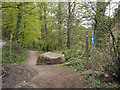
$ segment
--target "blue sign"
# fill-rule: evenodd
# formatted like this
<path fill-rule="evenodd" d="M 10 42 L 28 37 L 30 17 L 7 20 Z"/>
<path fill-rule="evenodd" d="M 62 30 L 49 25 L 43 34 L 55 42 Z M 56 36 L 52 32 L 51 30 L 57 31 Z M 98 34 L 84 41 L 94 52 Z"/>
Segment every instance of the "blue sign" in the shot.
<path fill-rule="evenodd" d="M 92 44 L 94 44 L 94 29 L 92 29 L 91 41 Z"/>
<path fill-rule="evenodd" d="M 94 44 L 94 38 L 91 38 L 91 43 Z"/>
<path fill-rule="evenodd" d="M 92 32 L 94 32 L 94 29 L 92 29 Z"/>

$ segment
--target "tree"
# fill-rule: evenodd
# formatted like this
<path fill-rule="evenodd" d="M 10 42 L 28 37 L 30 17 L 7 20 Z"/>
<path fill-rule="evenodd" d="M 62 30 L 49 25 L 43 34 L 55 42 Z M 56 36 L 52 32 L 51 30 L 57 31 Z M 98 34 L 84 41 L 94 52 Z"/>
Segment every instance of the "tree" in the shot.
<path fill-rule="evenodd" d="M 76 5 L 75 1 L 74 3 L 73 1 L 74 6 L 72 10 L 72 3 L 70 2 L 68 2 L 68 12 L 67 25 L 67 47 L 70 48 L 71 43 L 70 38 L 71 40 L 71 27 L 73 23 L 72 22 L 72 21 L 74 17 L 74 13 Z"/>

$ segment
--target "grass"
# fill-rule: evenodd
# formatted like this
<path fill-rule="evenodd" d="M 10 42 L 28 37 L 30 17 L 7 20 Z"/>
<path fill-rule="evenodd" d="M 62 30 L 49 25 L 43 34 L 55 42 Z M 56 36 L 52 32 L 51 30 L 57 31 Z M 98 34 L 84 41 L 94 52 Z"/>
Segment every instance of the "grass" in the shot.
<path fill-rule="evenodd" d="M 27 56 L 26 58 L 27 49 L 23 48 L 18 44 L 17 46 L 14 41 L 12 44 L 12 50 L 11 55 L 11 59 L 10 61 L 10 56 L 9 47 L 10 43 L 8 41 L 6 44 L 2 49 L 2 63 L 5 64 L 13 64 L 20 63 L 26 60 Z"/>

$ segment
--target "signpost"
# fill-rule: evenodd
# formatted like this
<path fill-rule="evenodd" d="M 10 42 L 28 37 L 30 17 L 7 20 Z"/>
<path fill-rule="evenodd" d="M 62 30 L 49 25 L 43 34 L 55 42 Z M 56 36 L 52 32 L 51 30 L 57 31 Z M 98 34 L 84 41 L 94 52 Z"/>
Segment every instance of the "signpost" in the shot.
<path fill-rule="evenodd" d="M 11 53 L 12 43 L 11 45 L 12 41 L 12 32 L 10 35 L 10 60 L 11 62 L 11 57 L 12 51 Z"/>
<path fill-rule="evenodd" d="M 91 40 L 92 48 L 92 52 L 91 56 L 92 60 L 92 87 L 95 88 L 95 76 L 94 67 L 95 69 L 94 64 L 94 25 L 92 25 Z"/>

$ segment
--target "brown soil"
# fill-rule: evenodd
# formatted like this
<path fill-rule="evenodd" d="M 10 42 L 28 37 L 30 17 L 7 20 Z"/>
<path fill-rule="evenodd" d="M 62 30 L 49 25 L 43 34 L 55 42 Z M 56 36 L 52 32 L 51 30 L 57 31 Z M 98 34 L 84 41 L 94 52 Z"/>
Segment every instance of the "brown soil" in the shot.
<path fill-rule="evenodd" d="M 72 67 L 66 66 L 49 65 L 36 65 L 36 61 L 38 56 L 39 56 L 40 52 L 36 51 L 30 51 L 27 56 L 28 57 L 26 61 L 20 64 L 9 65 L 5 65 L 5 69 L 7 73 L 6 74 L 3 78 L 3 88 L 82 88 L 89 87 L 89 86 L 82 76 L 80 76 L 80 73 L 76 72 L 75 71 Z"/>

